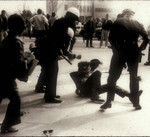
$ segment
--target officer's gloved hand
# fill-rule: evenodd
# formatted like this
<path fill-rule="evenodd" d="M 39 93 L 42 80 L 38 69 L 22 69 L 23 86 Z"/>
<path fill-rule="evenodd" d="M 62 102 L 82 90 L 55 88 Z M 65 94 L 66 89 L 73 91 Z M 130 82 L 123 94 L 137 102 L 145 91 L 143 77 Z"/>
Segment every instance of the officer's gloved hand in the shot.
<path fill-rule="evenodd" d="M 76 56 L 75 54 L 68 53 L 68 55 L 67 56 L 69 60 L 73 60 L 77 57 Z"/>

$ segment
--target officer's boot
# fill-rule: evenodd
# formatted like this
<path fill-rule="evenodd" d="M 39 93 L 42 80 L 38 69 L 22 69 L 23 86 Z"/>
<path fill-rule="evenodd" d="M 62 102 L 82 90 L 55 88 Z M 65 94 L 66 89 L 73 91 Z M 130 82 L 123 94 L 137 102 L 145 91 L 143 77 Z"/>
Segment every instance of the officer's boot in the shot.
<path fill-rule="evenodd" d="M 133 108 L 134 106 L 136 110 L 140 110 L 142 108 L 139 103 L 139 97 L 142 93 L 140 90 L 137 95 L 137 93 L 131 94 L 129 98 L 133 105 Z"/>
<path fill-rule="evenodd" d="M 111 101 L 113 101 L 114 97 L 114 92 L 108 92 L 107 95 L 107 101 L 99 108 L 104 109 L 111 108 L 112 104 L 111 105 Z"/>

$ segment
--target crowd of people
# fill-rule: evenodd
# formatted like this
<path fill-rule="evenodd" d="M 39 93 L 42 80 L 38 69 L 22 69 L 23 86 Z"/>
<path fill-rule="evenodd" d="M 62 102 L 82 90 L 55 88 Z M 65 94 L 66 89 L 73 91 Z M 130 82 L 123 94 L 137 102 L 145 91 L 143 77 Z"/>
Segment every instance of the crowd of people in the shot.
<path fill-rule="evenodd" d="M 28 23 L 23 19 L 23 17 L 17 14 L 12 14 L 7 18 L 3 10 L 1 16 L 1 22 L 0 33 L 3 37 L 0 42 L 0 84 L 1 82 L 0 91 L 0 103 L 4 98 L 8 98 L 10 101 L 7 108 L 4 120 L 3 120 L 1 128 L 1 133 L 14 132 L 19 131 L 13 128 L 14 125 L 21 123 L 20 110 L 21 103 L 16 81 L 17 78 L 21 81 L 27 82 L 29 76 L 29 72 L 32 65 L 32 61 L 36 58 L 38 60 L 41 67 L 41 71 L 35 88 L 35 92 L 40 93 L 44 93 L 44 99 L 45 103 L 61 103 L 60 97 L 57 93 L 56 86 L 57 88 L 57 80 L 59 68 L 58 61 L 60 56 L 69 62 L 77 57 L 77 55 L 72 53 L 73 47 L 75 43 L 75 25 L 76 21 L 79 21 L 80 13 L 78 9 L 74 7 L 70 7 L 63 18 L 57 19 L 55 17 L 55 13 L 53 13 L 52 20 L 48 20 L 42 13 L 41 9 L 37 9 L 37 14 L 30 19 Z M 109 74 L 107 84 L 101 86 L 101 72 L 96 68 L 103 63 L 97 59 L 92 59 L 90 62 L 84 61 L 79 62 L 78 67 L 78 71 L 70 73 L 70 75 L 76 86 L 76 95 L 83 96 L 89 97 L 93 101 L 102 103 L 105 101 L 98 96 L 103 93 L 107 92 L 107 98 L 105 103 L 100 108 L 104 110 L 112 107 L 112 102 L 114 99 L 115 93 L 122 97 L 128 97 L 136 110 L 140 110 L 142 108 L 140 105 L 140 96 L 143 92 L 139 88 L 138 65 L 141 55 L 141 51 L 145 49 L 149 41 L 147 34 L 143 26 L 139 22 L 132 19 L 134 12 L 126 8 L 118 17 L 115 22 L 109 21 L 108 13 L 102 25 L 102 36 L 100 46 L 101 48 L 103 39 L 105 39 L 105 45 L 106 47 L 109 39 L 113 53 L 110 64 Z M 27 24 L 31 27 L 32 23 L 34 26 L 34 33 L 36 38 L 35 45 L 30 47 L 31 52 L 30 56 L 25 57 L 23 42 L 19 38 L 23 32 Z M 130 77 L 130 92 L 127 91 L 116 85 L 116 83 L 121 74 L 122 70 L 127 65 Z M 90 47 L 93 47 L 92 43 L 92 39 L 95 27 L 91 17 L 90 17 L 85 26 L 87 40 L 86 45 L 88 48 L 90 40 Z M 140 35 L 143 39 L 143 41 L 139 47 L 138 45 L 138 39 Z M 6 25 L 2 25 L 3 20 Z"/>

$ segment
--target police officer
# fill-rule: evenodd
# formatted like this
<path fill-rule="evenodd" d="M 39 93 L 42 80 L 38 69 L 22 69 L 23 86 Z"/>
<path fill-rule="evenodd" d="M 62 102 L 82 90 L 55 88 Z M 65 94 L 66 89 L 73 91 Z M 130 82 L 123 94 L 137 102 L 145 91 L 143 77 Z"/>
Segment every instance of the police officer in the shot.
<path fill-rule="evenodd" d="M 79 10 L 73 7 L 72 7 L 68 9 L 64 17 L 59 19 L 54 22 L 53 27 L 50 28 L 48 33 L 47 35 L 47 39 L 45 40 L 45 44 L 43 44 L 45 47 L 45 51 L 43 55 L 42 70 L 46 75 L 45 79 L 45 83 L 44 83 L 46 87 L 45 89 L 45 93 L 44 98 L 46 103 L 60 103 L 63 101 L 56 99 L 60 96 L 56 96 L 57 77 L 58 73 L 58 54 L 59 56 L 61 55 L 66 56 L 70 59 L 75 58 L 75 55 L 72 54 L 67 51 L 67 49 L 66 45 L 69 46 L 67 45 L 69 38 L 68 40 L 67 34 L 69 26 L 70 28 L 74 23 L 74 22 L 79 20 L 79 16 L 80 16 Z M 38 81 L 41 81 L 39 76 L 39 80 Z M 39 83 L 41 82 L 37 82 Z"/>
<path fill-rule="evenodd" d="M 109 72 L 109 76 L 107 82 L 109 86 L 109 91 L 107 95 L 107 101 L 100 107 L 103 109 L 111 108 L 111 103 L 114 99 L 114 88 L 116 84 L 116 83 L 120 76 L 125 63 L 127 63 L 128 68 L 130 76 L 130 100 L 135 108 L 137 110 L 141 109 L 141 107 L 139 101 L 139 80 L 137 76 L 138 70 L 138 64 L 141 53 L 141 51 L 145 49 L 148 43 L 148 37 L 142 25 L 137 21 L 131 19 L 131 18 L 135 13 L 129 9 L 125 9 L 122 13 L 123 18 L 119 19 L 118 19 L 114 22 L 110 31 L 109 39 L 112 46 L 113 51 L 113 55 L 111 60 Z M 143 39 L 143 40 L 142 44 L 138 47 L 138 39 L 140 35 Z"/>

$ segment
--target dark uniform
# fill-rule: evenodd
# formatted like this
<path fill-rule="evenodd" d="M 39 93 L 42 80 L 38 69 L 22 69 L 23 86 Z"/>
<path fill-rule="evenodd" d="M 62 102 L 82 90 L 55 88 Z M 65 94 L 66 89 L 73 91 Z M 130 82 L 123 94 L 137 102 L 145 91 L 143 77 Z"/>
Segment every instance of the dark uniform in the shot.
<path fill-rule="evenodd" d="M 124 18 L 120 19 L 119 19 L 114 22 L 110 31 L 109 39 L 112 46 L 113 52 L 113 54 L 110 65 L 108 81 L 107 80 L 109 87 L 109 91 L 107 96 L 107 100 L 105 104 L 101 106 L 101 108 L 106 109 L 109 107 L 111 107 L 111 101 L 113 100 L 114 96 L 114 88 L 116 85 L 116 83 L 120 76 L 125 63 L 127 63 L 128 68 L 130 76 L 130 89 L 131 95 L 130 99 L 136 109 L 141 109 L 141 107 L 139 104 L 139 81 L 137 75 L 138 71 L 138 67 L 139 59 L 141 55 L 141 50 L 144 50 L 146 47 L 148 42 L 148 38 L 146 33 L 142 25 L 138 22 L 134 20 L 122 19 Z M 138 39 L 140 35 L 143 39 L 143 41 L 140 47 L 138 47 Z"/>
<path fill-rule="evenodd" d="M 76 19 L 67 20 L 69 19 L 67 17 L 65 18 L 66 17 L 59 19 L 54 22 L 53 27 L 51 27 L 47 35 L 48 35 L 46 39 L 43 42 L 45 43 L 42 43 L 43 50 L 43 54 L 41 57 L 40 63 L 42 68 L 41 69 L 41 73 L 37 83 L 36 88 L 41 87 L 41 81 L 45 86 L 45 92 L 44 99 L 45 97 L 45 102 L 49 103 L 50 102 L 55 103 L 59 103 L 62 101 L 54 99 L 56 98 L 57 74 L 58 76 L 58 55 L 64 54 L 62 55 L 68 56 L 68 58 L 75 58 L 75 55 L 71 54 L 67 51 L 67 49 L 66 44 L 68 47 L 68 43 L 70 40 L 67 33 L 68 29 Z M 71 21 L 72 20 L 74 21 Z"/>

